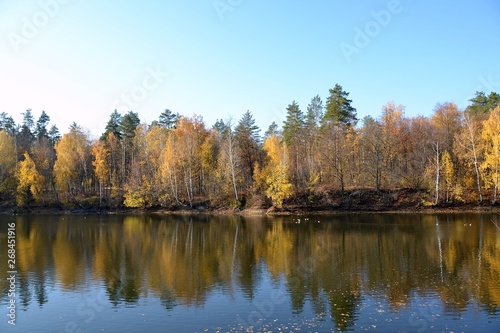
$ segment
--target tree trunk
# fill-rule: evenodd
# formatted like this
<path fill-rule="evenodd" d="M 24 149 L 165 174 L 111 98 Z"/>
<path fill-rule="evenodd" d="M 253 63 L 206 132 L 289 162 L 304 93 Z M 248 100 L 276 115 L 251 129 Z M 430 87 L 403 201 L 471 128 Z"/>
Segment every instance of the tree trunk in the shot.
<path fill-rule="evenodd" d="M 233 144 L 231 132 L 229 130 L 228 137 L 228 151 L 230 166 L 232 181 L 235 195 L 236 201 L 240 201 L 239 200 L 236 183 L 235 171 L 235 167 L 234 162 L 235 164 L 234 157 Z"/>
<path fill-rule="evenodd" d="M 102 183 L 99 179 L 99 204 L 102 205 Z"/>
<path fill-rule="evenodd" d="M 472 128 L 471 119 L 468 117 L 466 117 L 466 123 L 469 133 L 469 139 L 471 143 L 471 146 L 473 154 L 473 162 L 475 170 L 476 176 L 477 187 L 479 195 L 479 202 L 482 203 L 483 201 L 481 189 L 480 179 L 480 175 L 479 171 L 477 154 L 476 147 L 474 139 L 474 134 Z"/>
<path fill-rule="evenodd" d="M 499 174 L 498 165 L 497 163 L 496 174 L 496 178 L 494 188 L 493 204 L 496 204 L 497 198 L 498 187 L 499 181 Z"/>
<path fill-rule="evenodd" d="M 190 207 L 192 207 L 192 200 L 190 194 L 188 182 L 186 175 L 184 175 L 184 180 L 186 188 L 187 194 L 188 199 Z"/>
<path fill-rule="evenodd" d="M 499 183 L 495 184 L 494 189 L 494 193 L 493 204 L 496 204 L 497 198 L 498 185 L 497 184 Z"/>
<path fill-rule="evenodd" d="M 439 188 L 440 174 L 440 170 L 439 151 L 439 144 L 437 141 L 435 146 L 436 148 L 436 174 L 435 193 L 435 205 L 437 205 L 439 201 Z"/>

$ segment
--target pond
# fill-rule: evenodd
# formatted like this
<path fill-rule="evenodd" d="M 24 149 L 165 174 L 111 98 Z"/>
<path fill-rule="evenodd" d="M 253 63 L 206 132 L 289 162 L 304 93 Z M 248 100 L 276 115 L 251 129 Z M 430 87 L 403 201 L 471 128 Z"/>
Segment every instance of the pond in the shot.
<path fill-rule="evenodd" d="M 0 216 L 0 332 L 331 332 L 335 331 L 406 332 L 498 332 L 500 327 L 500 220 L 496 215 L 484 214 L 431 215 L 427 214 L 361 214 L 345 216 L 317 216 L 283 217 L 115 215 L 91 216 Z M 15 247 L 10 240 L 9 233 L 15 236 Z"/>

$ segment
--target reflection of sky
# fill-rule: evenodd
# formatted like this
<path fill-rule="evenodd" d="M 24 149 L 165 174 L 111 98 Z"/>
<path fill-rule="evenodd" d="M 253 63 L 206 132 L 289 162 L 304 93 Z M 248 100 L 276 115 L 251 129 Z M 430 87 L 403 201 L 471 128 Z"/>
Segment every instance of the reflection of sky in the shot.
<path fill-rule="evenodd" d="M 205 332 L 235 332 L 239 331 L 244 332 L 250 325 L 261 331 L 291 331 L 299 329 L 303 331 L 334 331 L 335 326 L 328 313 L 315 314 L 310 298 L 306 301 L 303 310 L 297 314 L 293 314 L 289 297 L 286 293 L 286 283 L 282 277 L 275 283 L 263 265 L 262 281 L 256 287 L 252 301 L 241 288 L 233 290 L 231 296 L 226 288 L 213 289 L 202 306 L 176 306 L 168 311 L 153 291 L 147 296 L 143 296 L 135 303 L 120 302 L 116 305 L 112 305 L 107 298 L 105 285 L 96 285 L 73 291 L 64 291 L 57 285 L 48 289 L 49 301 L 42 306 L 32 303 L 26 307 L 18 307 L 16 328 L 8 327 L 4 321 L 0 322 L 0 328 L 15 332 L 77 332 L 81 330 L 85 332 L 119 332 Z M 386 332 L 404 330 L 408 332 L 419 331 L 454 331 L 495 332 L 494 323 L 500 324 L 500 316 L 489 316 L 474 303 L 469 304 L 463 312 L 446 311 L 439 295 L 435 293 L 427 293 L 423 295 L 412 295 L 407 305 L 397 310 L 393 309 L 383 294 L 363 293 L 355 310 L 355 321 L 347 330 Z M 285 302 L 272 303 L 274 291 L 284 295 Z M 1 302 L 2 309 L 6 306 L 6 302 Z"/>

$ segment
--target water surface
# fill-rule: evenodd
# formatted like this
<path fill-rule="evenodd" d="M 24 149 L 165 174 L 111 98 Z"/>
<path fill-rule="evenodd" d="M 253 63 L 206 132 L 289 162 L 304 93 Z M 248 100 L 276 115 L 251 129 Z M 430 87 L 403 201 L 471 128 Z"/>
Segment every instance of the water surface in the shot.
<path fill-rule="evenodd" d="M 308 216 L 292 217 L 132 216 L 0 216 L 0 332 L 310 332 L 356 331 L 391 332 L 499 332 L 500 325 L 500 224 L 496 215 L 415 215 L 368 214 L 351 216 Z M 8 278 L 7 225 L 16 222 L 16 326 L 8 325 L 9 284 Z"/>

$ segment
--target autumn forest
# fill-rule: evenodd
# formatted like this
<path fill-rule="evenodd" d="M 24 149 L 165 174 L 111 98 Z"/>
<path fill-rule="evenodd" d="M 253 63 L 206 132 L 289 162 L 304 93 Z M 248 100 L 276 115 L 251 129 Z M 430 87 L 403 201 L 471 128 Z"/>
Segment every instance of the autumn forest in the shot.
<path fill-rule="evenodd" d="M 389 102 L 382 106 L 380 115 L 359 119 L 347 92 L 338 83 L 329 93 L 324 103 L 319 95 L 312 98 L 305 110 L 294 101 L 288 105 L 285 121 L 281 124 L 272 123 L 262 136 L 250 110 L 237 121 L 219 120 L 209 128 L 199 115 L 183 116 L 166 108 L 152 124 L 142 124 L 138 113 L 130 111 L 122 115 L 115 110 L 111 114 L 104 133 L 96 140 L 83 128 L 74 123 L 66 134 L 61 135 L 57 127 L 50 124 L 50 116 L 43 111 L 36 122 L 32 109 L 24 111 L 22 124 L 18 124 L 5 112 L 0 114 L 0 205 L 22 207 L 60 206 L 67 207 L 118 207 L 188 209 L 201 206 L 231 208 L 266 207 L 285 208 L 300 196 L 312 202 L 323 193 L 334 190 L 339 193 L 361 189 L 369 189 L 377 192 L 390 189 L 410 189 L 426 192 L 422 204 L 430 207 L 452 203 L 497 204 L 500 179 L 500 95 L 494 92 L 487 94 L 478 91 L 464 111 L 451 102 L 438 103 L 430 116 L 405 116 L 405 106 Z"/>

